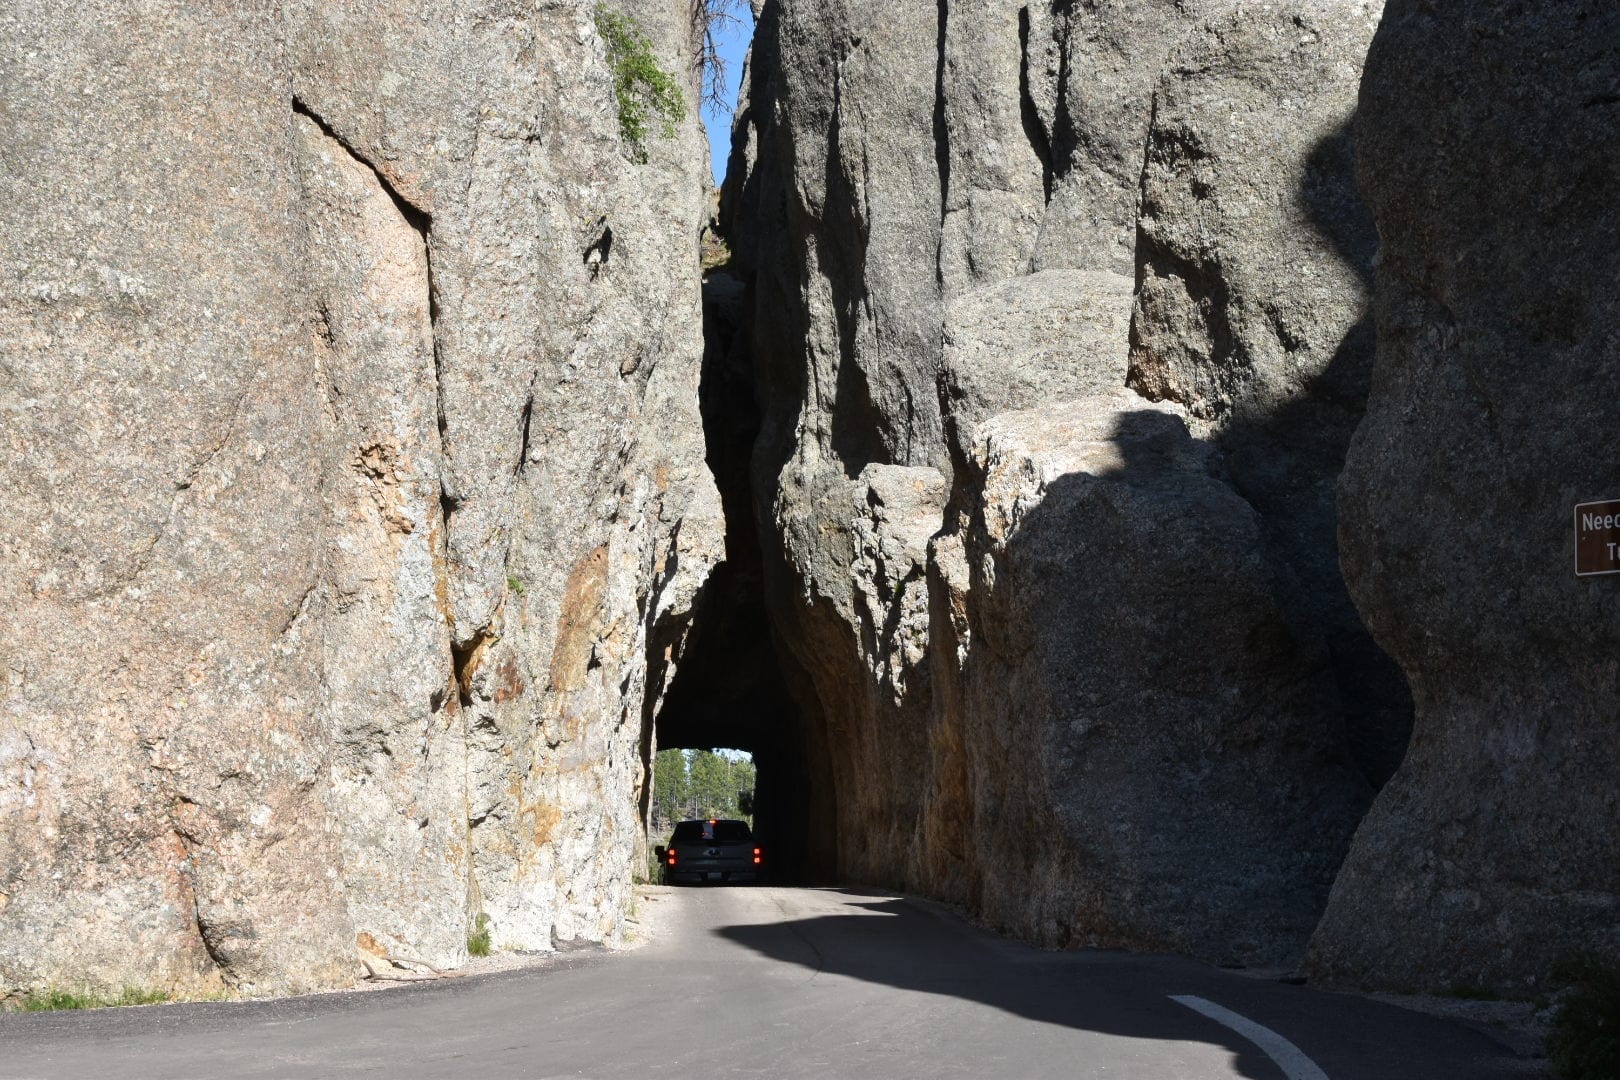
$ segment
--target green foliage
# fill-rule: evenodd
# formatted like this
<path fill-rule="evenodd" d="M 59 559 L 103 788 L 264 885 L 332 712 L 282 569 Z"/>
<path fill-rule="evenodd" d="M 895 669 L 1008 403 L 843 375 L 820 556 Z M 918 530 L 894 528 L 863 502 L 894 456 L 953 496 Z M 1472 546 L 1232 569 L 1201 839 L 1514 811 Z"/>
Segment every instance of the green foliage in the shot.
<path fill-rule="evenodd" d="M 521 597 L 526 593 L 526 588 L 522 581 L 514 576 L 508 574 L 507 581 L 508 590 Z"/>
<path fill-rule="evenodd" d="M 474 920 L 474 930 L 467 938 L 467 950 L 469 955 L 473 957 L 486 957 L 490 955 L 492 950 L 491 936 L 489 928 L 489 917 L 481 912 Z"/>
<path fill-rule="evenodd" d="M 678 819 L 687 800 L 687 793 L 689 784 L 685 752 L 681 750 L 668 750 L 657 753 L 654 762 L 652 812 L 657 831 L 661 832 L 671 822 Z"/>
<path fill-rule="evenodd" d="M 1620 967 L 1589 955 L 1568 964 L 1559 975 L 1571 983 L 1568 994 L 1555 1015 L 1548 1045 L 1549 1058 L 1557 1075 L 1568 1080 L 1612 1080 L 1620 1075 Z"/>
<path fill-rule="evenodd" d="M 606 45 L 608 60 L 613 77 L 621 137 L 636 162 L 646 163 L 646 141 L 654 116 L 661 120 L 660 132 L 665 139 L 675 135 L 674 123 L 685 115 L 685 100 L 676 77 L 659 66 L 649 41 L 634 18 L 616 13 L 602 3 L 595 8 L 596 29 Z"/>
<path fill-rule="evenodd" d="M 736 758 L 706 750 L 665 750 L 655 756 L 652 808 L 653 832 L 661 835 L 676 821 L 692 818 L 747 818 L 740 811 L 738 793 L 755 790 L 757 774 L 755 764 L 745 756 Z"/>
<path fill-rule="evenodd" d="M 117 994 L 109 996 L 90 992 L 78 993 L 54 988 L 41 991 L 31 991 L 21 998 L 21 1010 L 28 1012 L 59 1011 L 156 1004 L 169 1001 L 171 996 L 167 991 L 126 987 Z"/>

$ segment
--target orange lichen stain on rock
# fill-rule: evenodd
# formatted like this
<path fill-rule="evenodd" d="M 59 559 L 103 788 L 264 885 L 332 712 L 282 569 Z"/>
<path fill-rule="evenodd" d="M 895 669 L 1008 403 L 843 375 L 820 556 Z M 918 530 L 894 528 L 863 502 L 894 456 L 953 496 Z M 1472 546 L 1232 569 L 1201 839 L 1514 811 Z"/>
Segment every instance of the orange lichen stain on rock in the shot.
<path fill-rule="evenodd" d="M 356 935 L 356 945 L 360 951 L 379 957 L 385 957 L 389 954 L 387 948 L 377 941 L 374 936 L 367 932 L 361 932 Z"/>
<path fill-rule="evenodd" d="M 401 474 L 409 468 L 403 461 L 397 441 L 390 437 L 357 447 L 349 463 L 365 483 L 386 531 L 397 537 L 409 535 L 414 529 L 414 524 L 405 512 L 405 499 Z"/>
<path fill-rule="evenodd" d="M 501 704 L 519 697 L 526 691 L 526 685 L 515 659 L 509 657 L 497 667 L 495 673 L 495 687 L 493 699 L 496 704 Z"/>
<path fill-rule="evenodd" d="M 583 686 L 593 642 L 601 626 L 601 599 L 607 582 L 608 546 L 602 545 L 579 561 L 570 574 L 561 603 L 556 640 L 548 675 L 552 689 L 562 692 L 574 691 Z"/>
<path fill-rule="evenodd" d="M 668 493 L 670 485 L 669 465 L 667 461 L 660 461 L 654 470 L 654 481 L 657 492 L 661 495 Z"/>
<path fill-rule="evenodd" d="M 561 821 L 563 816 L 560 808 L 548 803 L 537 805 L 528 809 L 527 815 L 533 824 L 532 845 L 535 850 L 551 842 L 556 827 Z"/>
<path fill-rule="evenodd" d="M 434 514 L 431 520 L 429 543 L 434 574 L 434 595 L 437 609 L 448 625 L 452 622 L 452 615 L 449 604 L 449 576 L 446 549 L 447 545 L 442 519 L 439 514 Z"/>

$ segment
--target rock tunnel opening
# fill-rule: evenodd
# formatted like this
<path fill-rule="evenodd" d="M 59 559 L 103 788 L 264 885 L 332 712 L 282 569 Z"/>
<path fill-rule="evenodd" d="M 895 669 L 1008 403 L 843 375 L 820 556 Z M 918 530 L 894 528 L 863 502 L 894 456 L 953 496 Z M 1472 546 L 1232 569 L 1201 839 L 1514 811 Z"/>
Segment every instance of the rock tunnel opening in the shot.
<path fill-rule="evenodd" d="M 755 833 L 773 854 L 773 880 L 801 884 L 829 882 L 836 874 L 836 847 L 831 776 L 824 745 L 807 723 L 791 689 L 792 674 L 773 629 L 766 599 L 765 568 L 750 479 L 753 452 L 761 416 L 749 352 L 739 336 L 745 293 L 743 282 L 722 268 L 708 273 L 703 284 L 705 352 L 699 393 L 708 464 L 720 492 L 726 527 L 725 554 L 697 599 L 681 661 L 654 722 L 656 750 L 734 748 L 752 754 L 758 776 L 754 805 Z"/>
<path fill-rule="evenodd" d="M 736 257 L 705 274 L 701 408 L 708 462 L 724 502 L 727 553 L 696 605 L 680 665 L 657 718 L 657 748 L 735 746 L 757 757 L 760 827 L 799 876 L 921 891 L 965 906 L 1006 930 L 1053 945 L 1102 940 L 1264 963 L 1304 948 L 1356 824 L 1405 751 L 1412 710 L 1399 674 L 1368 637 L 1338 577 L 1333 484 L 1362 408 L 1372 350 L 1362 302 L 1376 234 L 1355 194 L 1348 83 L 1288 152 L 1305 163 L 1301 189 L 1277 192 L 1310 221 L 1274 241 L 1317 261 L 1344 302 L 1238 327 L 1231 283 L 1271 296 L 1262 273 L 1190 264 L 1164 206 L 1182 206 L 1177 169 L 1124 170 L 1095 192 L 1059 191 L 1083 154 L 1068 130 L 1068 23 L 938 18 L 936 47 L 898 56 L 861 52 L 831 99 L 822 95 L 777 4 L 763 5 L 720 213 Z M 941 79 L 949 61 L 968 71 L 978 34 L 1011 36 L 1021 61 L 1002 97 L 1018 106 L 999 118 L 1033 145 L 1017 193 L 974 171 L 980 105 Z M 1313 319 L 1321 337 L 1304 403 L 1228 372 L 1275 346 L 1295 365 L 1310 343 L 1294 323 Z M 1179 130 L 1138 86 L 1132 131 L 1108 136 L 1178 161 Z M 845 101 L 879 97 L 898 131 L 930 133 L 877 158 L 849 152 L 873 134 Z M 1226 879 L 1215 853 L 1239 833 L 1249 876 L 1232 895 L 1187 903 L 1179 881 Z M 1046 240 L 969 227 L 1001 218 L 1013 196 L 1069 242 L 1062 255 L 1043 254 Z M 1130 521 L 1195 516 L 1209 544 L 1180 552 Z M 1250 396 L 1226 412 L 1205 407 L 1202 388 L 1231 386 Z M 1073 203 L 1084 196 L 1114 227 L 1073 229 Z M 1043 90 L 1029 61 L 1037 47 L 1065 52 Z M 1219 315 L 1183 342 L 1186 309 Z M 1188 602 L 1207 604 L 1209 631 L 1189 631 Z M 934 178 L 895 164 L 939 152 Z M 825 46 L 829 64 L 861 45 L 855 34 Z M 1167 591 L 1164 566 L 1204 568 Z M 1118 898 L 1154 894 L 1163 912 L 1124 906 Z M 1234 237 L 1234 258 L 1271 263 Z M 1293 883 L 1274 907 L 1265 881 Z"/>

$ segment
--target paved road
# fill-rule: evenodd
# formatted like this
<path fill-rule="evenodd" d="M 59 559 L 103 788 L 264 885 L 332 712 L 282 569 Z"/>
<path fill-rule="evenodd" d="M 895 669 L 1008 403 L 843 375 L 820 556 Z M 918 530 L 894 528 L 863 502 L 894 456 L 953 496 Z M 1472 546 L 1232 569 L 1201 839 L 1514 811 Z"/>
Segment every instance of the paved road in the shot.
<path fill-rule="evenodd" d="M 1529 1067 L 1486 1037 L 1463 1027 L 1356 998 L 1243 977 L 1179 960 L 1100 952 L 1046 953 L 989 935 L 934 907 L 883 895 L 760 887 L 660 890 L 644 901 L 660 930 L 654 943 L 629 953 L 578 952 L 560 957 L 546 968 L 412 986 L 394 990 L 258 1003 L 182 1005 L 81 1013 L 0 1016 L 0 1080 L 355 1076 L 507 1078 L 769 1077 L 792 1078 L 1107 1078 L 1111 1080 L 1524 1080 Z"/>

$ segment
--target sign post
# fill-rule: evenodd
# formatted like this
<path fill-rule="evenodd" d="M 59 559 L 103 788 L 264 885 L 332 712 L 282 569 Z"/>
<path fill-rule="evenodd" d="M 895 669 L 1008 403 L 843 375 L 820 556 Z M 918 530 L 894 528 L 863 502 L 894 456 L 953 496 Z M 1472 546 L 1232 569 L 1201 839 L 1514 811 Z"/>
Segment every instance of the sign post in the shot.
<path fill-rule="evenodd" d="M 1576 575 L 1582 577 L 1620 573 L 1620 499 L 1579 504 L 1575 507 L 1574 522 L 1575 527 Z"/>

